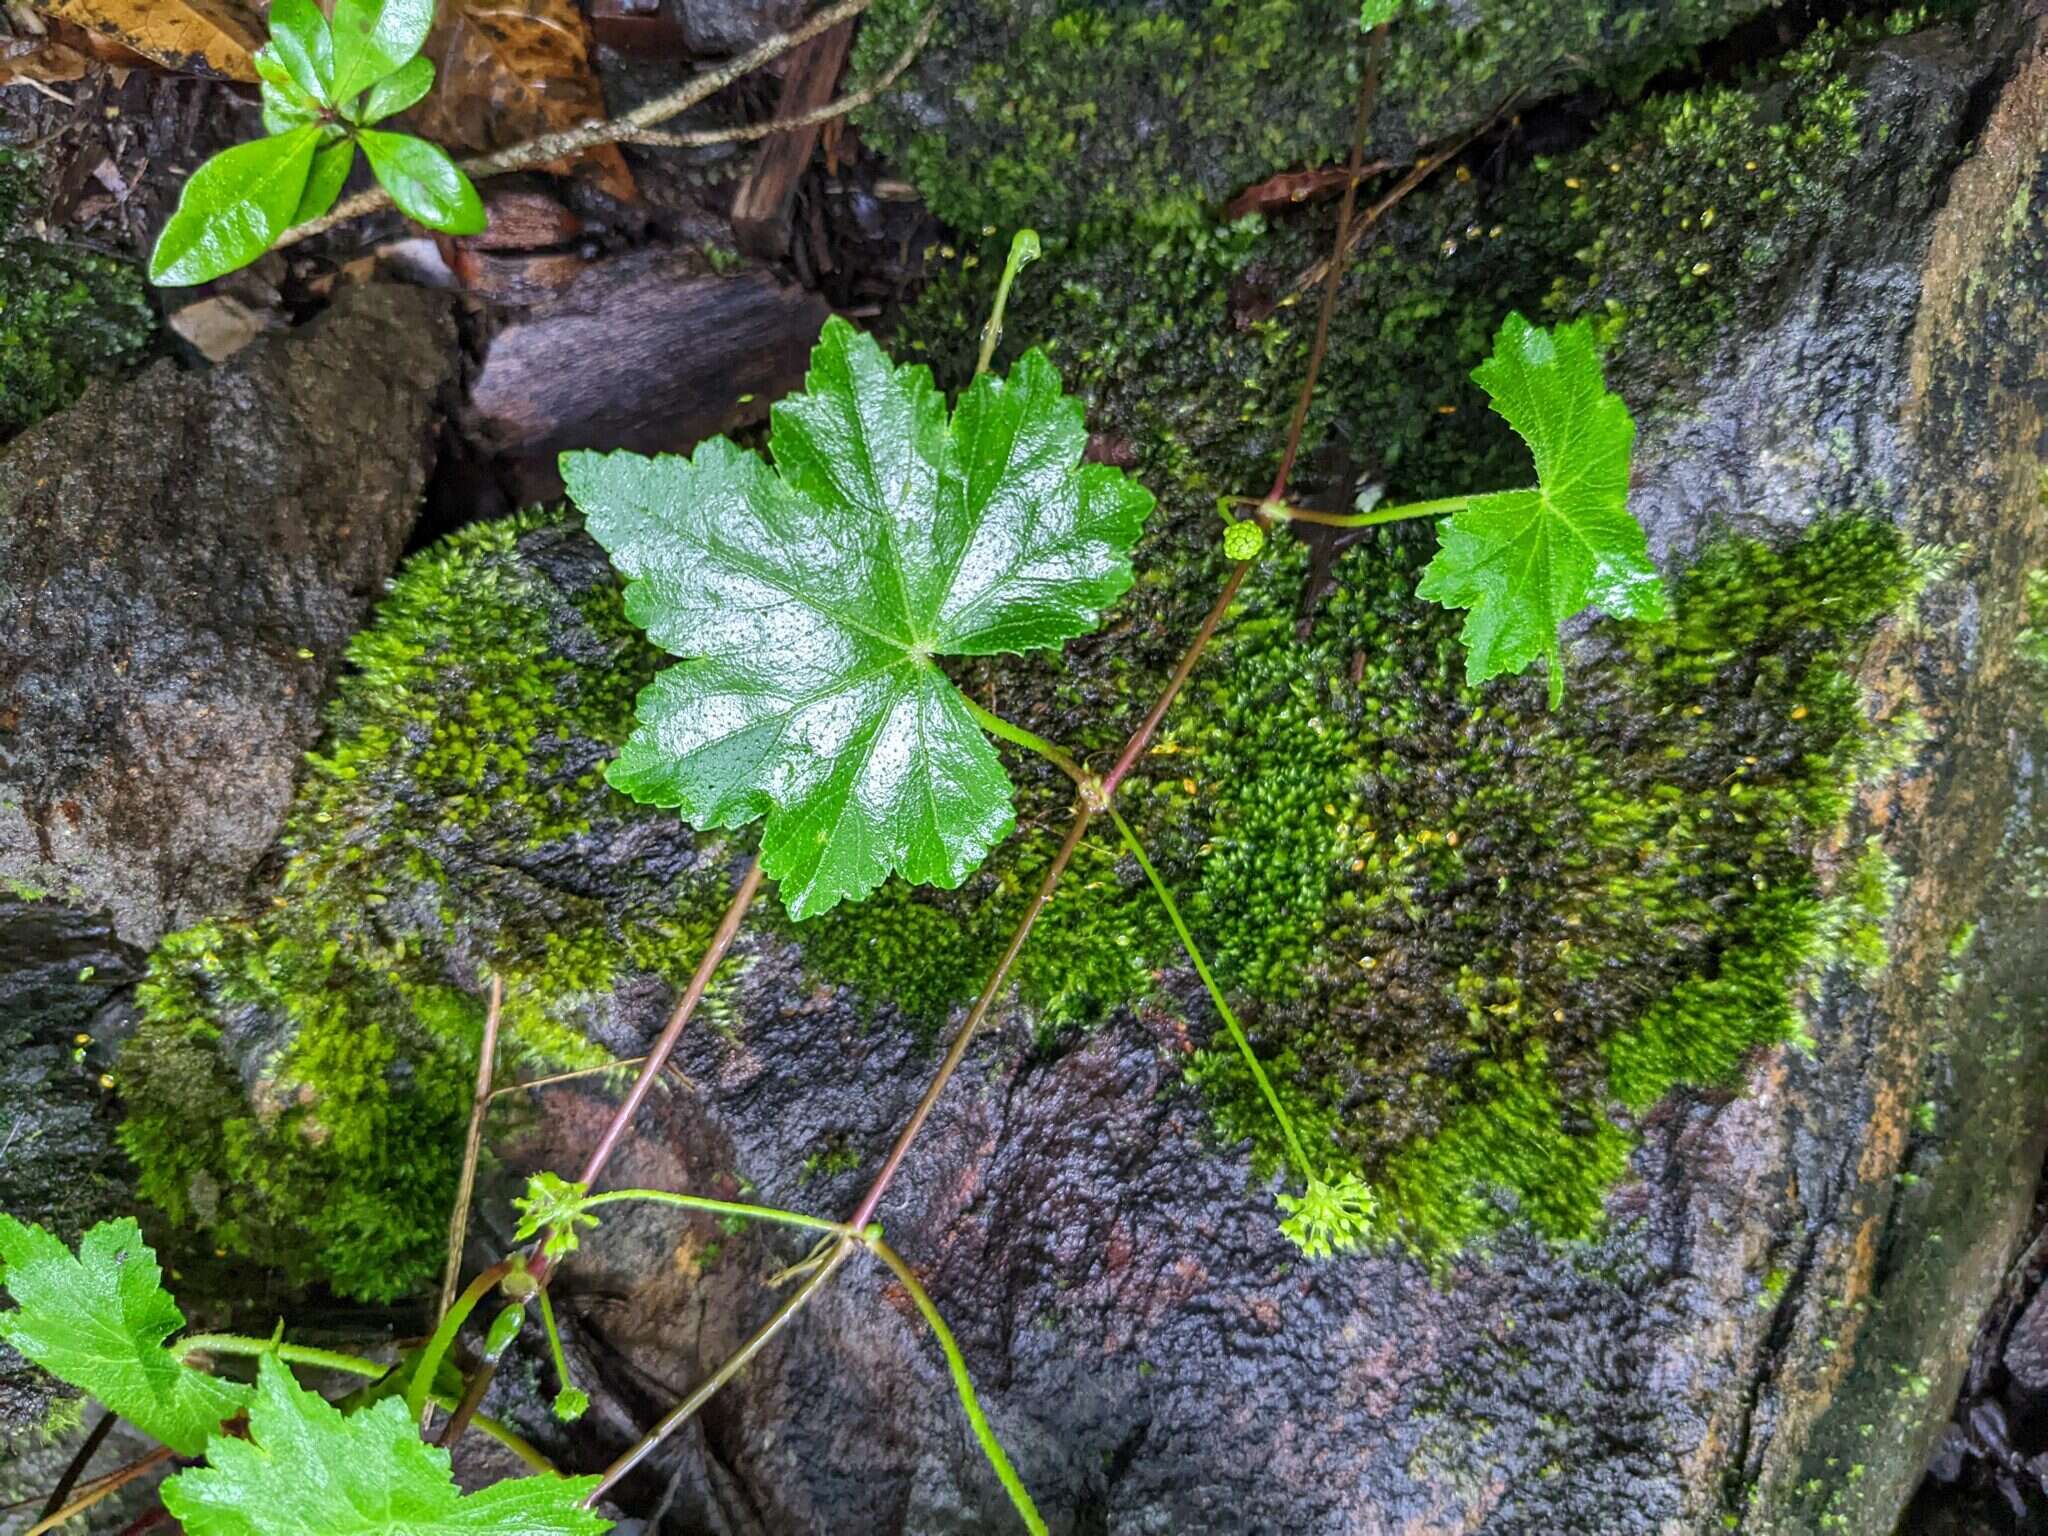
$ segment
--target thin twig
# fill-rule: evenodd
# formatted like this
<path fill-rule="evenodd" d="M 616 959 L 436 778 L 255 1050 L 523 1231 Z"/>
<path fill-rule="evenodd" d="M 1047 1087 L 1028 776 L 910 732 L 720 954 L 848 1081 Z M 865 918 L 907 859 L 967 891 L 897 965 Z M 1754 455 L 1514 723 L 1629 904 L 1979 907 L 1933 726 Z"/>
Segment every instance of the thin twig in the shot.
<path fill-rule="evenodd" d="M 850 1237 L 834 1246 L 822 1264 L 720 1367 L 652 1429 L 608 1467 L 584 1502 L 591 1508 L 677 1428 L 688 1422 L 716 1393 L 745 1367 L 832 1277 L 841 1263 L 861 1245 Z"/>
<path fill-rule="evenodd" d="M 1329 330 L 1343 272 L 1342 261 L 1330 262 L 1307 368 L 1288 430 L 1285 446 L 1270 496 L 1275 501 L 1283 499 L 1298 452 L 1321 365 L 1327 349 Z M 1348 249 L 1349 230 L 1363 173 L 1364 151 L 1378 89 L 1381 58 L 1388 26 L 1384 21 L 1371 32 L 1358 100 L 1348 175 L 1338 217 L 1336 247 L 1339 253 Z"/>
<path fill-rule="evenodd" d="M 1211 639 L 1252 568 L 1252 562 L 1246 561 L 1235 566 L 1164 691 L 1127 743 L 1109 774 L 1102 780 L 1105 799 L 1112 796 L 1146 750 Z"/>
<path fill-rule="evenodd" d="M 587 122 L 462 162 L 460 167 L 475 181 L 546 164 L 604 145 L 621 142 L 689 109 L 774 59 L 865 11 L 874 0 L 841 0 L 792 31 L 776 34 L 746 53 L 619 118 Z M 292 245 L 358 217 L 392 206 L 391 196 L 380 188 L 347 198 L 326 215 L 290 229 L 275 242 L 275 249 Z"/>
<path fill-rule="evenodd" d="M 751 861 L 719 925 L 661 1033 L 643 1061 L 642 1067 L 625 1099 L 618 1105 L 577 1181 L 592 1187 L 604 1170 L 698 1006 L 716 970 L 726 956 L 760 888 L 764 873 L 758 853 Z M 495 1363 L 486 1361 L 471 1375 L 461 1399 L 438 1438 L 443 1446 L 454 1444 L 474 1417 L 495 1374 Z M 528 1252 L 528 1274 L 541 1287 L 549 1282 L 552 1264 L 537 1242 Z"/>
<path fill-rule="evenodd" d="M 1044 876 L 1038 890 L 911 1117 L 897 1137 L 877 1175 L 848 1224 L 857 1232 L 869 1224 L 911 1145 L 964 1056 L 972 1039 L 998 996 L 1008 974 L 1083 837 L 1094 812 L 1086 797 L 1077 802 L 1072 822 L 1065 839 Z"/>
<path fill-rule="evenodd" d="M 83 1472 L 118 1420 L 118 1416 L 110 1411 L 102 1411 L 97 1421 L 74 1455 L 40 1512 L 39 1518 L 48 1519 L 65 1505 Z"/>
<path fill-rule="evenodd" d="M 502 976 L 491 976 L 487 1011 L 483 1030 L 475 1090 L 455 1204 L 451 1219 L 444 1277 L 436 1314 L 437 1323 L 445 1316 L 457 1292 L 483 1131 L 492 1096 L 492 1083 L 504 992 Z"/>
<path fill-rule="evenodd" d="M 43 1536 L 166 1462 L 174 1459 L 176 1453 L 166 1446 L 160 1446 L 147 1453 L 134 1462 L 112 1474 L 97 1480 L 69 1503 L 30 1527 L 24 1536 Z"/>
<path fill-rule="evenodd" d="M 634 131 L 618 141 L 649 147 L 699 147 L 759 140 L 779 133 L 817 126 L 872 103 L 889 90 L 914 60 L 934 30 L 939 13 L 936 6 L 929 10 L 907 46 L 882 76 L 866 88 L 796 116 L 724 129 L 677 133 L 651 129 Z"/>
<path fill-rule="evenodd" d="M 1293 291 L 1302 292 L 1325 280 L 1333 264 L 1339 264 L 1377 222 L 1445 164 L 1456 157 L 1491 129 L 1510 109 L 1517 98 L 1510 97 L 1483 122 L 1449 145 L 1418 162 L 1389 192 L 1365 211 L 1350 228 L 1342 245 L 1329 256 L 1320 259 L 1300 274 L 1292 285 Z"/>
<path fill-rule="evenodd" d="M 524 1091 L 536 1089 L 595 1076 L 614 1073 L 641 1066 L 648 1059 L 643 1055 L 608 1062 L 601 1065 L 552 1074 L 533 1079 L 511 1082 L 492 1091 L 492 1099 Z"/>

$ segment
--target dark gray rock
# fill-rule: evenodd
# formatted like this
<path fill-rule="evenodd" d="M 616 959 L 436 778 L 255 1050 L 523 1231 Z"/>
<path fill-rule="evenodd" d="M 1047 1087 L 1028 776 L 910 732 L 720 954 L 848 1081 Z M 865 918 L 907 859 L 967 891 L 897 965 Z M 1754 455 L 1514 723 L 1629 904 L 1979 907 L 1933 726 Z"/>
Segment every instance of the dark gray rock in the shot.
<path fill-rule="evenodd" d="M 430 462 L 441 393 L 456 370 L 455 332 L 447 299 L 412 289 L 373 287 L 344 291 L 331 311 L 300 333 L 259 343 L 213 372 L 186 376 L 164 362 L 129 384 L 98 387 L 73 408 L 20 436 L 0 457 L 0 875 L 90 909 L 108 908 L 123 939 L 145 945 L 170 926 L 237 904 L 250 871 L 277 837 L 299 755 L 317 733 L 319 707 L 348 640 L 404 546 Z"/>
<path fill-rule="evenodd" d="M 992 1420 L 1057 1532 L 1880 1532 L 1890 1529 L 1941 1434 L 1974 1329 L 2023 1233 L 2044 1149 L 2048 743 L 2037 683 L 2015 657 L 2025 575 L 2048 559 L 2048 515 L 2039 490 L 2048 316 L 2048 67 L 2031 41 L 2008 42 L 2013 78 L 1956 32 L 1884 51 L 1897 101 L 1921 104 L 1892 133 L 1893 152 L 1929 173 L 1894 184 L 1884 242 L 1824 241 L 1773 336 L 1645 430 L 1649 510 L 1674 550 L 1716 527 L 1800 524 L 1819 511 L 1880 511 L 1954 559 L 1911 623 L 1887 632 L 1860 673 L 1881 714 L 1914 710 L 1928 733 L 1911 766 L 1865 792 L 1856 830 L 1880 832 L 1902 875 L 1885 972 L 1867 987 L 1832 973 L 1806 1005 L 1812 1045 L 1758 1054 L 1736 1093 L 1676 1095 L 1651 1115 L 1602 1241 L 1562 1251 L 1513 1233 L 1437 1274 L 1396 1255 L 1303 1266 L 1238 1159 L 1217 1153 L 1180 1081 L 1182 1026 L 1169 1012 L 1122 1015 L 1066 1054 L 1043 1051 L 1022 1019 L 993 1027 L 941 1102 L 880 1214 L 960 1335 Z M 942 1361 L 887 1275 L 864 1268 L 832 1287 L 644 1474 L 627 1503 L 676 1532 L 973 1531 L 1007 1528 L 1011 1516 L 952 1399 Z M 795 1150 L 846 1143 L 872 1164 L 919 1095 L 937 1052 L 923 1037 L 809 988 L 794 951 L 760 940 L 737 992 L 738 1034 L 692 1033 L 678 1062 L 688 1086 L 657 1097 L 616 1178 L 731 1193 L 822 1211 L 850 1206 L 859 1178 L 807 1175 Z M 563 1279 L 563 1308 L 599 1405 L 563 1456 L 596 1467 L 717 1364 L 777 1300 L 761 1283 L 806 1246 L 661 1213 L 624 1216 Z M 511 1166 L 572 1166 L 603 1114 L 604 1096 L 568 1087 L 551 1093 Z"/>

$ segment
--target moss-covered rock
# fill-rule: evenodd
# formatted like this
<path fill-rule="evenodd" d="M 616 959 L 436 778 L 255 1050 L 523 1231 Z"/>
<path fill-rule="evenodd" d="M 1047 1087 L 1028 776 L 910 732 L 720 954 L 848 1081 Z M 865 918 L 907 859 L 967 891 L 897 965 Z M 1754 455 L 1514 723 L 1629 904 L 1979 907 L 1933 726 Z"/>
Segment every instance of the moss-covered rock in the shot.
<path fill-rule="evenodd" d="M 936 36 L 900 86 L 862 115 L 863 129 L 900 161 L 938 215 L 964 230 L 1032 224 L 1051 235 L 1138 229 L 1154 235 L 1206 219 L 1235 192 L 1276 172 L 1344 158 L 1364 59 L 1357 0 L 1182 0 L 1146 6 L 1053 0 L 945 4 Z M 1764 0 L 1650 0 L 1619 6 L 1576 0 L 1490 0 L 1477 7 L 1418 0 L 1391 32 L 1373 146 L 1392 153 L 1475 124 L 1511 96 L 1527 101 L 1585 83 L 1628 90 L 1764 8 Z M 870 14 L 856 53 L 856 71 L 877 75 L 901 49 L 927 7 L 910 0 L 882 0 Z"/>
<path fill-rule="evenodd" d="M 143 359 L 156 335 L 157 323 L 141 273 L 127 261 L 46 241 L 16 236 L 15 223 L 33 173 L 32 164 L 14 152 L 0 150 L 0 437 L 18 430 L 73 401 L 94 376 L 121 370 Z"/>
<path fill-rule="evenodd" d="M 1670 623 L 1601 632 L 1555 716 L 1526 684 L 1466 687 L 1451 617 L 1412 596 L 1427 534 L 1270 559 L 1127 798 L 1322 1155 L 1382 1187 L 1384 1233 L 1438 1252 L 1518 1211 L 1559 1237 L 1589 1232 L 1631 1142 L 1622 1125 L 1677 1084 L 1721 1082 L 1753 1046 L 1792 1034 L 1797 981 L 1834 957 L 1873 963 L 1884 869 L 1848 856 L 1826 880 L 1814 872 L 1860 768 L 1881 746 L 1845 673 L 1870 625 L 1912 586 L 1907 554 L 1881 524 L 1845 519 L 1794 542 L 1724 541 L 1684 579 Z M 625 622 L 603 558 L 571 526 L 530 518 L 471 531 L 412 563 L 366 634 L 290 824 L 291 867 L 275 911 L 186 933 L 158 952 L 144 1027 L 123 1066 L 147 1192 L 174 1212 L 362 1295 L 395 1295 L 432 1273 L 485 972 L 506 976 L 512 1052 L 532 1063 L 591 1065 L 636 1043 L 624 1001 L 686 971 L 722 903 L 727 849 L 616 797 L 599 774 L 658 658 Z M 1351 265 L 1311 434 L 1356 443 L 1378 476 L 1415 495 L 1519 480 L 1527 461 L 1465 379 L 1503 310 L 1600 315 L 1614 365 L 1656 378 L 1718 327 L 1775 302 L 1777 277 L 1848 198 L 1870 135 L 1844 35 L 1824 29 L 1741 84 L 1650 98 L 1499 182 L 1448 175 L 1379 231 Z M 1306 306 L 1283 300 L 1328 233 L 1313 219 L 1182 225 L 1144 242 L 1070 241 L 1033 269 L 1012 313 L 1011 348 L 1041 337 L 1165 502 L 1110 631 L 1054 657 L 962 663 L 957 680 L 991 705 L 1088 753 L 1112 749 L 1177 655 L 1221 568 L 1210 501 L 1268 474 L 1304 358 Z M 815 974 L 929 1028 L 975 993 L 1055 849 L 1068 789 L 1045 765 L 1012 757 L 1022 831 L 957 893 L 888 885 L 869 902 L 785 931 Z M 1178 950 L 1132 865 L 1090 839 L 1022 957 L 1015 982 L 1047 1036 L 1145 996 Z M 937 280 L 907 317 L 898 345 L 962 380 L 994 270 L 969 258 Z M 1271 1167 L 1279 1146 L 1232 1053 L 1201 1049 L 1191 1063 L 1221 1132 Z M 232 1134 L 186 1135 L 195 1095 Z"/>

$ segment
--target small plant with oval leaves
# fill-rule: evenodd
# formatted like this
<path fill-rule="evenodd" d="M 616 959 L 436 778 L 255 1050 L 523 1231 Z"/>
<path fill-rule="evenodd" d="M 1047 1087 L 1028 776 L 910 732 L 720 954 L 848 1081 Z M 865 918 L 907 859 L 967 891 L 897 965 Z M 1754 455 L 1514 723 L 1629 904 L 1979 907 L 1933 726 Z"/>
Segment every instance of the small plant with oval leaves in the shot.
<path fill-rule="evenodd" d="M 456 235 L 480 232 L 487 222 L 482 202 L 468 177 L 439 146 L 417 137 L 375 126 L 421 101 L 433 87 L 435 65 L 421 54 L 434 20 L 434 0 L 335 0 L 332 22 L 312 0 L 275 0 L 270 11 L 271 40 L 254 57 L 260 78 L 266 136 L 221 152 L 195 170 L 151 253 L 150 280 L 168 286 L 202 283 L 253 262 L 291 228 L 322 217 L 333 208 L 360 151 L 400 211 L 429 228 Z"/>

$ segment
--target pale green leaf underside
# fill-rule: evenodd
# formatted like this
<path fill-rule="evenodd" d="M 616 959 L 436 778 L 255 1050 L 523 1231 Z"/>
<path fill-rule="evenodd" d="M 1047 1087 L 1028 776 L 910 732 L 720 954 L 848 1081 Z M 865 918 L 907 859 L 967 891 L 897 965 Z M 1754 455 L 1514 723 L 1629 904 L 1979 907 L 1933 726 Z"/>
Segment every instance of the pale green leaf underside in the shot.
<path fill-rule="evenodd" d="M 1011 788 L 998 758 L 933 658 L 1051 648 L 1092 629 L 1131 582 L 1129 557 L 1153 498 L 1114 469 L 1079 464 L 1086 437 L 1081 412 L 1041 353 L 1029 353 L 1006 380 L 978 377 L 950 418 L 925 368 L 894 366 L 871 338 L 834 319 L 815 350 L 805 393 L 775 407 L 769 465 L 721 439 L 703 444 L 691 459 L 568 453 L 563 475 L 592 532 L 628 577 L 627 614 L 658 644 L 685 659 L 642 692 L 637 728 L 608 775 L 619 789 L 706 826 L 736 826 L 765 814 L 761 857 L 798 919 L 867 893 L 893 872 L 920 883 L 956 887 L 1012 825 Z"/>
<path fill-rule="evenodd" d="M 1641 527 L 1626 506 L 1634 423 L 1621 399 L 1606 390 L 1589 323 L 1579 321 L 1547 332 L 1512 313 L 1500 327 L 1492 355 L 1473 372 L 1499 413 L 1528 444 L 1535 460 L 1537 487 L 1476 497 L 1439 527 L 1440 548 L 1418 586 L 1418 595 L 1447 607 L 1470 609 L 1463 631 L 1469 682 L 1520 671 L 1539 656 L 1546 658 L 1552 707 L 1563 697 L 1560 625 L 1590 604 L 1616 617 L 1655 621 L 1665 613 L 1665 596 Z"/>
<path fill-rule="evenodd" d="M 181 1454 L 197 1455 L 222 1421 L 240 1411 L 250 1389 L 188 1367 L 163 1344 L 185 1324 L 182 1314 L 162 1286 L 159 1265 L 132 1218 L 102 1223 L 84 1234 L 75 1257 L 55 1235 L 0 1213 L 0 1278 L 17 1309 L 0 1314 L 0 1340 Z"/>
<path fill-rule="evenodd" d="M 580 1506 L 599 1480 L 540 1475 L 501 1481 L 467 1496 L 454 1485 L 448 1451 L 423 1441 L 400 1399 L 392 1396 L 348 1415 L 296 1383 L 287 1367 L 268 1354 L 260 1362 L 246 1437 L 218 1436 L 207 1446 L 207 1466 L 181 1473 L 164 1483 L 163 1502 L 190 1536 L 600 1536 L 612 1523 Z"/>

